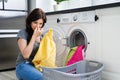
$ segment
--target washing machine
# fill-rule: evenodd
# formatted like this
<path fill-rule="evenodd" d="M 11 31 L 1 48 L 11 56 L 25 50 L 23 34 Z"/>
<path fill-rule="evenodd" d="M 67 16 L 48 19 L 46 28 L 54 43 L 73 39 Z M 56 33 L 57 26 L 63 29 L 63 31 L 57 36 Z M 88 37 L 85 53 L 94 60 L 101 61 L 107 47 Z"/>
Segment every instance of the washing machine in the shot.
<path fill-rule="evenodd" d="M 47 16 L 48 20 L 48 21 L 45 27 L 44 32 L 45 33 L 50 29 L 48 28 L 52 28 L 53 30 L 53 37 L 56 44 L 56 64 L 59 66 L 63 66 L 65 65 L 65 61 L 70 49 L 71 48 L 76 46 L 85 45 L 84 51 L 85 53 L 87 49 L 87 45 L 91 42 L 88 42 L 87 36 L 86 34 L 87 32 L 85 28 L 83 28 L 85 27 L 80 24 L 83 23 L 92 22 L 96 21 L 94 20 L 95 14 L 94 16 L 94 11 L 91 11 L 87 12 L 80 13 L 80 12 L 75 13 L 71 13 L 63 14 L 55 15 Z"/>

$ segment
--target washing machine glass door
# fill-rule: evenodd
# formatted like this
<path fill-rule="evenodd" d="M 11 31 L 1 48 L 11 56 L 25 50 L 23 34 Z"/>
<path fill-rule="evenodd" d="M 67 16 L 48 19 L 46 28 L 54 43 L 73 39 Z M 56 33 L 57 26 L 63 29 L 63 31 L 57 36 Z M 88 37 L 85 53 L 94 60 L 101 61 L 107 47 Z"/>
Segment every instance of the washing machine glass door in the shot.
<path fill-rule="evenodd" d="M 56 46 L 56 62 L 57 66 L 63 66 L 64 65 L 67 54 L 66 53 L 68 52 L 67 47 L 65 44 L 66 44 L 66 40 L 64 38 L 65 34 L 64 33 L 60 28 L 52 27 L 53 31 L 53 38 L 55 42 Z M 43 31 L 45 31 L 45 33 L 51 28 L 47 28 Z"/>
<path fill-rule="evenodd" d="M 86 51 L 88 42 L 87 43 L 87 38 L 85 34 L 82 30 L 77 27 L 72 29 L 69 31 L 69 44 L 67 44 L 71 47 L 70 48 L 77 46 L 84 45 L 85 47 L 84 51 Z"/>

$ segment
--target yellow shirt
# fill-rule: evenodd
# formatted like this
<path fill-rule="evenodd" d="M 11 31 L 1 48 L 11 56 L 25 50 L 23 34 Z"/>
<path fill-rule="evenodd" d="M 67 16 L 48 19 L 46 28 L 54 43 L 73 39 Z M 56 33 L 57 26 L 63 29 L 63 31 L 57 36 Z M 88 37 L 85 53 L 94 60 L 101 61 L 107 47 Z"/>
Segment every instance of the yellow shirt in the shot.
<path fill-rule="evenodd" d="M 40 66 L 41 67 L 56 67 L 55 61 L 56 59 L 56 47 L 55 43 L 53 39 L 53 31 L 51 27 L 47 33 L 46 33 L 41 41 L 40 46 L 39 44 L 39 48 L 33 60 L 32 61 L 37 69 L 41 70 Z"/>

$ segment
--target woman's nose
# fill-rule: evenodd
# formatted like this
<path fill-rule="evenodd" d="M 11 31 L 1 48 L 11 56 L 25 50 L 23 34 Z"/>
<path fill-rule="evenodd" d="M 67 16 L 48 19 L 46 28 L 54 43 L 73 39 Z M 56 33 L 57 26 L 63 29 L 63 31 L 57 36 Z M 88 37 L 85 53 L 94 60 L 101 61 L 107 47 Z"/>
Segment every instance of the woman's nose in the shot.
<path fill-rule="evenodd" d="M 39 23 L 38 25 L 37 23 L 36 27 L 40 27 Z"/>

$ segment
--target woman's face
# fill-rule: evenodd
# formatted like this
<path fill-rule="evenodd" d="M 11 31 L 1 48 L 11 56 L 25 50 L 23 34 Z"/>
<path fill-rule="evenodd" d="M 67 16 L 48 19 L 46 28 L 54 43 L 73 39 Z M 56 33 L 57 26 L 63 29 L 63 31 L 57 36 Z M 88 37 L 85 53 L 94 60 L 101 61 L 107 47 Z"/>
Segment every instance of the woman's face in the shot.
<path fill-rule="evenodd" d="M 35 30 L 36 28 L 37 26 L 37 28 L 41 28 L 43 24 L 43 19 L 39 19 L 37 20 L 32 22 L 31 25 L 32 29 Z"/>

